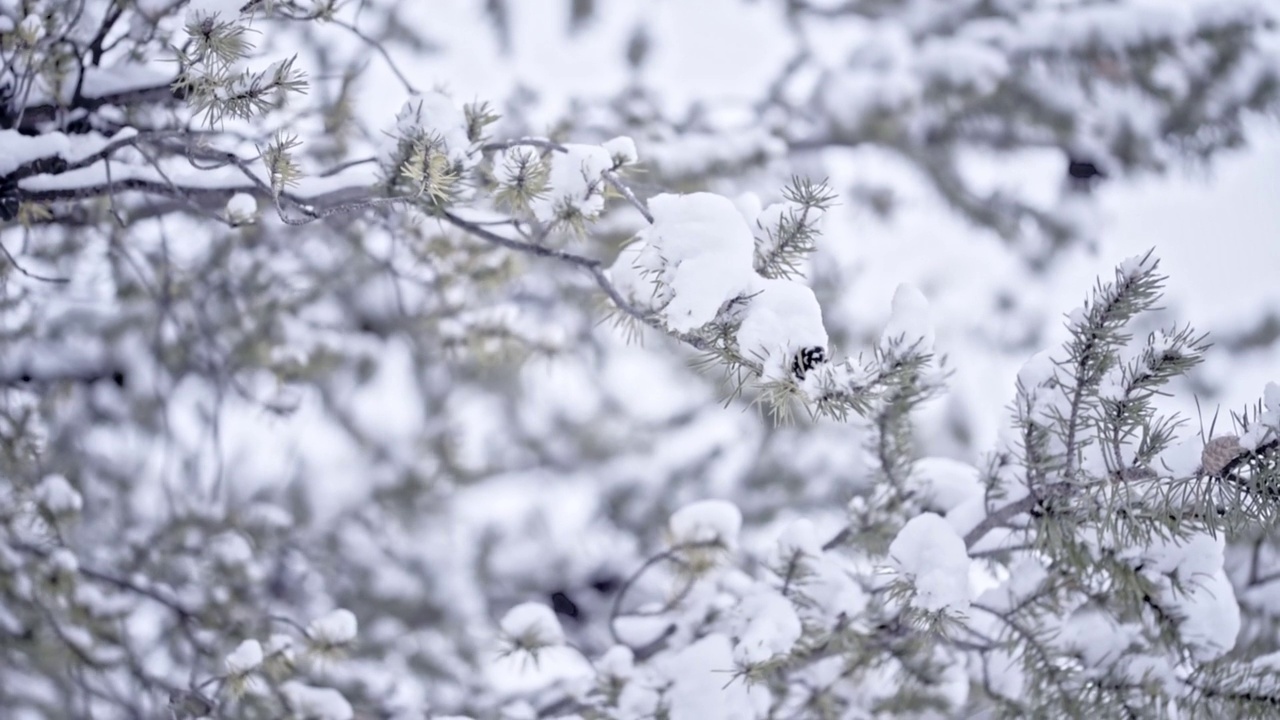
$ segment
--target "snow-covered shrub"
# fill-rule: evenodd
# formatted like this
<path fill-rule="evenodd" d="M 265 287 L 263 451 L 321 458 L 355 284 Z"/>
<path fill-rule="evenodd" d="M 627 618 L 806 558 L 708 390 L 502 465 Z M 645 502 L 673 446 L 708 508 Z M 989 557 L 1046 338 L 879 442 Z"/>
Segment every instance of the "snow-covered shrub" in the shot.
<path fill-rule="evenodd" d="M 927 286 L 893 281 L 877 309 L 883 322 L 852 322 L 836 297 L 866 279 L 829 250 L 859 243 L 835 218 L 841 202 L 891 207 L 891 194 L 821 182 L 825 160 L 849 149 L 887 148 L 970 221 L 1020 243 L 1019 255 L 1040 263 L 1079 236 L 1080 194 L 1101 172 L 1115 178 L 1240 144 L 1245 114 L 1277 108 L 1265 6 L 1199 3 L 1165 11 L 1146 3 L 746 3 L 738 11 L 772 13 L 796 57 L 746 110 L 718 97 L 680 118 L 640 71 L 617 97 L 577 99 L 560 108 L 525 86 L 485 103 L 466 84 L 473 68 L 425 69 L 433 53 L 476 39 L 449 10 L 389 1 L 0 0 L 0 709 L 17 718 L 652 718 L 1267 715 L 1278 702 L 1274 527 L 1280 471 L 1280 385 L 1223 431 L 1196 438 L 1154 402 L 1208 351 L 1200 334 L 1149 326 L 1162 281 L 1150 255 L 1126 261 L 1069 319 L 1067 344 L 1034 357 L 994 405 L 1013 399 L 1011 428 L 980 465 L 931 455 L 916 422 L 924 405 L 947 392 L 946 337 Z M 1086 178 L 1043 202 L 978 188 L 964 157 L 1050 148 Z M 500 35 L 521 31 L 529 3 L 483 2 Z M 579 28 L 607 4 L 571 2 L 570 25 Z M 645 33 L 636 32 L 625 55 L 643 66 Z M 651 346 L 626 345 L 602 316 Z"/>

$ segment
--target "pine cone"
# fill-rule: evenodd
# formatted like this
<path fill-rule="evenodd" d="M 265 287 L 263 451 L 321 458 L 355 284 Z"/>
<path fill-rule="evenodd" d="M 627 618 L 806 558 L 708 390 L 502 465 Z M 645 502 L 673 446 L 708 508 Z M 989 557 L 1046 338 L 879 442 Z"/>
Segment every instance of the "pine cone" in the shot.
<path fill-rule="evenodd" d="M 826 348 L 814 346 L 802 349 L 794 356 L 791 365 L 791 371 L 798 380 L 804 380 L 808 371 L 827 361 Z"/>
<path fill-rule="evenodd" d="M 1205 446 L 1202 453 L 1202 468 L 1205 473 L 1212 476 L 1218 476 L 1236 458 L 1244 452 L 1237 436 L 1227 435 L 1211 439 Z"/>

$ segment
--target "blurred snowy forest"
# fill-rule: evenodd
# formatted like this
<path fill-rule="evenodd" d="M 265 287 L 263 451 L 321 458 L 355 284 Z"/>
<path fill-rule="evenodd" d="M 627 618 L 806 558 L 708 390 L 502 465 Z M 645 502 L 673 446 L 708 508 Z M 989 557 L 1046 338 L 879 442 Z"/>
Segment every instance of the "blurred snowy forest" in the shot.
<path fill-rule="evenodd" d="M 0 0 L 0 718 L 599 719 L 962 717 L 1276 717 L 1280 706 L 1280 6 L 1260 0 Z"/>

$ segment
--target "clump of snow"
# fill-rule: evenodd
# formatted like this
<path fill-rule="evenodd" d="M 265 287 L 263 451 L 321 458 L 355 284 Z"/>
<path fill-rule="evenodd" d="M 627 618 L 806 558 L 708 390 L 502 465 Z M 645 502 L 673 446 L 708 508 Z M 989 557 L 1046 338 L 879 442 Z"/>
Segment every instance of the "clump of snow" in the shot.
<path fill-rule="evenodd" d="M 856 573 L 838 556 L 824 551 L 816 526 L 808 519 L 799 519 L 788 525 L 777 540 L 771 566 L 780 577 L 792 577 L 792 592 L 803 599 L 797 601 L 795 611 L 805 627 L 834 629 L 848 617 L 857 615 L 867 607 L 868 597 L 856 579 Z"/>
<path fill-rule="evenodd" d="M 724 500 L 703 500 L 684 506 L 672 514 L 669 523 L 669 528 L 673 544 L 679 545 L 716 543 L 730 549 L 736 547 L 739 532 L 742 525 L 742 516 L 736 505 Z"/>
<path fill-rule="evenodd" d="M 733 199 L 734 204 L 748 224 L 752 224 L 757 223 L 762 210 L 762 205 L 760 197 L 756 193 L 748 191 L 740 194 Z"/>
<path fill-rule="evenodd" d="M 1153 254 L 1148 254 L 1144 256 L 1134 256 L 1124 259 L 1117 268 L 1117 275 L 1118 279 L 1126 281 L 1132 281 L 1143 275 L 1150 273 L 1156 268 L 1157 260 Z"/>
<path fill-rule="evenodd" d="M 226 657 L 225 666 L 228 673 L 234 676 L 243 675 L 253 671 L 260 667 L 264 658 L 264 653 L 261 645 L 256 639 L 246 639 L 239 644 L 235 650 Z"/>
<path fill-rule="evenodd" d="M 219 563 L 227 567 L 245 567 L 253 560 L 253 551 L 247 539 L 240 533 L 233 531 L 227 531 L 212 538 L 210 542 L 210 555 Z"/>
<path fill-rule="evenodd" d="M 307 628 L 307 635 L 312 641 L 333 646 L 346 644 L 351 642 L 356 638 L 358 625 L 355 615 L 347 609 L 340 608 L 329 612 L 311 622 Z"/>
<path fill-rule="evenodd" d="M 726 681 L 734 667 L 732 648 L 728 638 L 721 634 L 713 633 L 676 652 L 655 658 L 657 673 L 666 686 L 665 698 L 669 708 L 667 716 L 672 720 L 747 720 L 763 717 L 769 705 L 769 692 L 763 688 L 747 683 Z"/>
<path fill-rule="evenodd" d="M 609 154 L 613 160 L 615 168 L 632 164 L 638 161 L 638 153 L 634 141 L 629 136 L 618 136 L 606 142 L 602 146 Z"/>
<path fill-rule="evenodd" d="M 237 223 L 250 223 L 256 218 L 258 211 L 258 205 L 256 200 L 252 195 L 245 193 L 235 193 L 227 202 L 225 210 L 226 217 L 231 221 Z"/>
<path fill-rule="evenodd" d="M 766 662 L 777 656 L 788 654 L 802 635 L 801 622 L 792 603 L 778 592 L 768 588 L 759 588 L 741 600 L 735 611 L 739 619 L 736 644 L 734 648 L 734 659 L 741 666 L 751 666 Z"/>
<path fill-rule="evenodd" d="M 753 267 L 754 237 L 738 210 L 726 197 L 709 193 L 694 193 L 683 195 L 662 194 L 651 199 L 648 204 L 655 221 L 645 236 L 652 254 L 662 258 L 664 266 L 659 281 L 663 290 L 670 293 L 662 312 L 667 325 L 674 332 L 690 332 L 713 320 L 725 303 L 749 291 L 757 277 Z"/>
<path fill-rule="evenodd" d="M 788 563 L 795 557 L 819 557 L 822 553 L 821 543 L 818 537 L 816 527 L 811 520 L 801 518 L 793 522 L 787 526 L 779 537 L 777 543 L 777 550 L 778 558 L 781 563 Z"/>
<path fill-rule="evenodd" d="M 297 681 L 289 681 L 280 686 L 280 691 L 293 714 L 311 720 L 351 720 L 354 716 L 353 708 L 341 693 L 335 689 L 310 686 Z"/>
<path fill-rule="evenodd" d="M 1266 425 L 1280 432 L 1280 384 L 1273 382 L 1269 382 L 1264 391 L 1264 404 L 1267 410 L 1259 416 L 1258 420 L 1261 424 Z"/>
<path fill-rule="evenodd" d="M 911 603 L 915 607 L 932 612 L 949 610 L 962 611 L 968 608 L 971 599 L 970 578 L 970 560 L 963 540 L 948 522 L 935 513 L 924 513 L 912 519 L 904 526 L 890 546 L 889 555 L 897 569 L 910 581 L 915 590 Z"/>
<path fill-rule="evenodd" d="M 758 358 L 762 364 L 762 378 L 766 380 L 784 379 L 790 373 L 790 360 L 800 351 L 807 348 L 826 348 L 828 340 L 822 317 L 821 308 L 812 290 L 805 285 L 790 280 L 757 278 L 753 286 L 753 294 L 744 312 L 736 337 L 740 354 L 747 358 Z"/>
<path fill-rule="evenodd" d="M 499 624 L 504 635 L 521 649 L 527 650 L 562 645 L 565 640 L 563 629 L 551 608 L 541 603 L 528 602 L 516 606 L 507 611 Z"/>
<path fill-rule="evenodd" d="M 598 217 L 605 205 L 603 173 L 613 167 L 614 161 L 609 150 L 598 145 L 566 144 L 563 151 L 551 154 L 546 191 L 531 203 L 531 208 L 538 219 L 544 222 L 550 222 L 573 212 L 588 219 Z"/>
<path fill-rule="evenodd" d="M 396 131 L 393 136 L 398 140 L 412 140 L 423 137 L 439 141 L 439 150 L 444 153 L 451 165 L 469 171 L 479 160 L 472 156 L 466 116 L 450 97 L 442 93 L 433 91 L 406 102 L 396 117 Z"/>
<path fill-rule="evenodd" d="M 935 336 L 931 321 L 928 301 L 920 290 L 908 283 L 899 284 L 892 300 L 890 319 L 881 335 L 880 344 L 883 351 L 888 355 L 898 357 L 913 349 L 918 354 L 928 354 L 933 352 Z"/>
<path fill-rule="evenodd" d="M 34 492 L 34 499 L 43 509 L 55 516 L 76 514 L 81 510 L 83 502 L 82 497 L 70 484 L 64 476 L 53 474 L 45 477 L 36 488 Z"/>
<path fill-rule="evenodd" d="M 735 339 L 740 355 L 762 363 L 762 378 L 769 381 L 788 377 L 792 359 L 805 350 L 825 357 L 828 340 L 820 307 L 811 289 L 795 281 L 763 278 L 753 269 L 756 241 L 747 219 L 758 206 L 758 200 L 749 195 L 740 197 L 737 203 L 712 192 L 681 195 L 661 194 L 648 201 L 655 222 L 621 253 L 608 273 L 615 288 L 631 303 L 656 312 L 669 330 L 679 333 L 692 332 L 716 319 L 729 301 L 740 300 L 739 323 Z"/>
<path fill-rule="evenodd" d="M 635 672 L 634 659 L 634 653 L 630 647 L 623 645 L 615 645 L 602 656 L 595 664 L 596 671 L 600 676 L 619 681 L 629 680 Z"/>
<path fill-rule="evenodd" d="M 1143 571 L 1149 575 L 1156 574 L 1154 579 L 1159 591 L 1158 604 L 1177 620 L 1179 634 L 1198 660 L 1206 662 L 1219 658 L 1234 648 L 1241 625 L 1240 608 L 1234 589 L 1224 570 L 1224 537 L 1199 534 L 1184 542 L 1154 543 L 1146 549 Z"/>
<path fill-rule="evenodd" d="M 927 457 L 916 461 L 913 465 L 907 482 L 915 488 L 928 508 L 945 514 L 966 503 L 984 498 L 984 488 L 980 480 L 980 472 L 976 467 L 953 459 L 937 457 Z"/>
<path fill-rule="evenodd" d="M 1017 375 L 1017 383 L 1020 394 L 1018 400 L 1020 404 L 1025 403 L 1028 416 L 1036 422 L 1045 423 L 1051 418 L 1054 404 L 1060 402 L 1062 395 L 1054 390 L 1058 383 L 1057 375 L 1058 366 L 1054 359 L 1052 348 L 1036 353 L 1024 363 Z"/>
<path fill-rule="evenodd" d="M 294 658 L 294 638 L 289 635 L 281 633 L 276 633 L 269 637 L 265 647 L 265 653 L 269 656 L 273 656 L 281 658 L 288 662 L 292 662 Z"/>
<path fill-rule="evenodd" d="M 1161 452 L 1156 461 L 1156 467 L 1165 469 L 1170 476 L 1177 478 L 1189 478 L 1200 472 L 1204 445 L 1203 441 L 1195 436 L 1191 436 L 1169 446 Z"/>
<path fill-rule="evenodd" d="M 1243 451 L 1255 451 L 1260 446 L 1280 436 L 1280 387 L 1277 383 L 1271 382 L 1265 388 L 1263 399 L 1263 410 L 1255 419 L 1254 424 L 1239 437 L 1239 444 Z"/>
<path fill-rule="evenodd" d="M 58 548 L 48 555 L 48 562 L 50 567 L 63 574 L 70 575 L 78 573 L 79 569 L 79 564 L 78 559 L 73 552 L 65 548 Z"/>
<path fill-rule="evenodd" d="M 1121 624 L 1111 615 L 1088 607 L 1078 611 L 1065 621 L 1058 636 L 1062 645 L 1074 653 L 1089 667 L 1102 667 L 1117 660 L 1133 646 L 1141 643 L 1141 628 L 1134 624 Z"/>
<path fill-rule="evenodd" d="M 43 18 L 35 12 L 26 16 L 18 26 L 18 32 L 24 39 L 28 45 L 33 45 L 44 37 L 46 33 L 45 24 Z"/>

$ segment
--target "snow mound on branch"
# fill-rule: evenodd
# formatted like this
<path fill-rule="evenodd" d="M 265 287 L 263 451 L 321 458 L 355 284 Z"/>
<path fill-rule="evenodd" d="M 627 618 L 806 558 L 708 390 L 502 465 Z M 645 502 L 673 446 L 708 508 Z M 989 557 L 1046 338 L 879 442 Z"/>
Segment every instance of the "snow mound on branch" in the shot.
<path fill-rule="evenodd" d="M 526 649 L 562 645 L 565 640 L 563 629 L 551 608 L 539 603 L 528 602 L 518 605 L 510 609 L 503 617 L 500 624 L 502 632 L 510 639 Z"/>
<path fill-rule="evenodd" d="M 286 702 L 295 715 L 313 720 L 351 720 L 354 716 L 353 708 L 340 692 L 331 688 L 314 687 L 295 681 L 290 681 L 283 684 L 280 690 Z"/>
<path fill-rule="evenodd" d="M 225 658 L 225 665 L 228 673 L 232 675 L 242 675 L 257 669 L 262 664 L 264 656 L 262 646 L 257 640 L 248 639 L 241 642 L 234 651 Z"/>
<path fill-rule="evenodd" d="M 308 636 L 314 641 L 330 645 L 340 645 L 350 643 L 356 638 L 358 625 L 356 617 L 350 610 L 338 608 L 311 622 L 307 629 Z"/>
<path fill-rule="evenodd" d="M 770 696 L 766 689 L 743 682 L 726 682 L 735 666 L 730 640 L 722 634 L 712 634 L 675 653 L 655 658 L 658 673 L 666 688 L 670 720 L 748 720 L 764 717 L 768 709 Z"/>
<path fill-rule="evenodd" d="M 979 478 L 981 474 L 977 468 L 966 463 L 947 458 L 935 457 L 927 457 L 916 461 L 912 467 L 908 481 L 911 486 L 917 490 L 928 508 L 943 513 L 948 513 L 967 502 L 984 498 L 984 490 Z"/>
<path fill-rule="evenodd" d="M 421 137 L 438 139 L 442 150 L 452 166 L 461 166 L 464 170 L 470 170 L 479 160 L 478 156 L 472 157 L 466 114 L 450 97 L 442 93 L 433 91 L 407 101 L 396 117 L 396 131 L 394 135 L 396 141 Z"/>
<path fill-rule="evenodd" d="M 661 194 L 650 200 L 649 208 L 654 218 L 653 226 L 645 233 L 649 248 L 662 260 L 661 287 L 669 293 L 662 311 L 666 324 L 674 332 L 690 332 L 712 321 L 725 303 L 749 291 L 757 277 L 753 269 L 754 238 L 749 227 L 733 203 L 723 196 L 710 193 L 695 193 L 684 195 Z"/>
<path fill-rule="evenodd" d="M 1163 470 L 1169 475 L 1175 478 L 1186 478 L 1196 475 L 1200 470 L 1205 441 L 1196 436 L 1190 436 L 1165 448 L 1156 459 L 1155 467 Z"/>
<path fill-rule="evenodd" d="M 739 532 L 742 525 L 742 514 L 733 503 L 722 500 L 704 500 L 687 505 L 673 513 L 669 522 L 669 526 L 673 544 L 679 545 L 709 543 L 718 543 L 730 549 L 736 547 Z"/>
<path fill-rule="evenodd" d="M 889 554 L 895 566 L 911 583 L 915 590 L 911 603 L 915 607 L 932 612 L 948 610 L 962 611 L 967 609 L 971 600 L 970 577 L 971 562 L 963 540 L 948 522 L 935 513 L 924 513 L 912 519 L 903 527 L 889 548 Z"/>
<path fill-rule="evenodd" d="M 614 162 L 619 165 L 628 165 L 633 164 L 638 161 L 638 153 L 633 139 L 627 136 L 618 136 L 602 144 L 602 146 L 610 155 Z"/>
<path fill-rule="evenodd" d="M 39 505 L 53 515 L 65 515 L 77 513 L 81 510 L 83 503 L 82 496 L 70 484 L 64 476 L 55 474 L 45 477 L 35 489 L 34 498 Z"/>
<path fill-rule="evenodd" d="M 228 219 L 234 222 L 251 222 L 257 214 L 258 206 L 256 199 L 252 195 L 245 193 L 235 193 L 228 201 L 225 208 L 225 213 Z"/>
<path fill-rule="evenodd" d="M 1254 451 L 1260 446 L 1280 436 L 1280 384 L 1272 382 L 1265 387 L 1263 398 L 1263 405 L 1265 409 L 1258 415 L 1254 424 L 1240 436 L 1240 446 L 1247 451 Z"/>
<path fill-rule="evenodd" d="M 551 154 L 546 192 L 534 200 L 531 207 L 536 217 L 542 222 L 550 222 L 571 212 L 577 213 L 586 218 L 595 218 L 603 210 L 605 202 L 603 173 L 614 166 L 613 156 L 608 148 L 596 145 L 569 144 L 564 146 L 565 152 L 556 152 Z"/>
<path fill-rule="evenodd" d="M 762 587 L 742 600 L 736 609 L 739 620 L 737 635 L 738 640 L 734 650 L 734 659 L 740 666 L 749 666 L 767 662 L 774 657 L 789 654 L 802 634 L 801 622 L 792 603 L 781 594 L 771 589 Z"/>
<path fill-rule="evenodd" d="M 759 199 L 746 194 L 733 201 L 710 192 L 681 195 L 662 194 L 651 199 L 648 206 L 655 223 L 638 236 L 638 241 L 623 249 L 609 271 L 610 280 L 623 298 L 641 308 L 655 312 L 670 332 L 690 333 L 717 319 L 730 302 L 737 300 L 731 319 L 739 322 L 735 338 L 740 356 L 762 363 L 762 377 L 769 381 L 788 377 L 791 359 L 804 350 L 817 349 L 824 359 L 828 340 L 820 307 L 812 290 L 798 281 L 762 278 L 754 269 L 756 242 L 748 217 L 759 214 Z"/>
<path fill-rule="evenodd" d="M 1198 660 L 1206 662 L 1219 658 L 1234 648 L 1241 625 L 1240 608 L 1234 589 L 1224 570 L 1224 537 L 1199 534 L 1182 543 L 1154 543 L 1144 554 L 1147 561 L 1143 566 L 1144 572 L 1155 575 L 1154 580 L 1159 592 L 1157 601 L 1172 617 L 1177 618 L 1179 634 Z"/>
<path fill-rule="evenodd" d="M 935 336 L 931 321 L 928 301 L 920 290 L 911 284 L 903 283 L 897 289 L 892 300 L 891 316 L 881 336 L 880 344 L 883 351 L 888 355 L 899 357 L 911 349 L 920 354 L 929 354 L 933 352 Z"/>
<path fill-rule="evenodd" d="M 762 378 L 766 380 L 785 379 L 790 371 L 789 362 L 794 355 L 805 348 L 826 348 L 828 340 L 822 317 L 821 308 L 812 290 L 803 284 L 788 280 L 756 278 L 753 288 L 753 292 L 736 335 L 740 355 L 747 358 L 758 358 L 762 363 Z"/>

